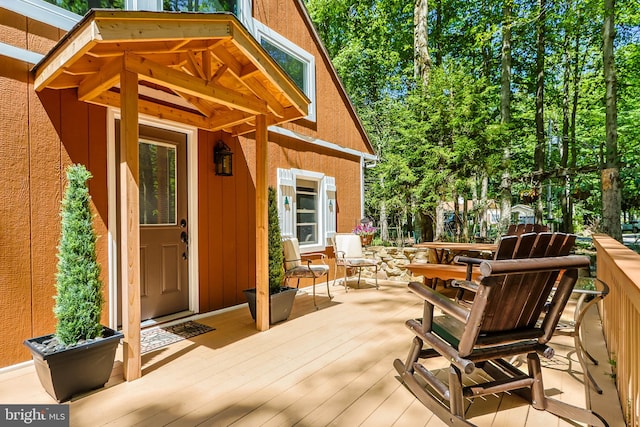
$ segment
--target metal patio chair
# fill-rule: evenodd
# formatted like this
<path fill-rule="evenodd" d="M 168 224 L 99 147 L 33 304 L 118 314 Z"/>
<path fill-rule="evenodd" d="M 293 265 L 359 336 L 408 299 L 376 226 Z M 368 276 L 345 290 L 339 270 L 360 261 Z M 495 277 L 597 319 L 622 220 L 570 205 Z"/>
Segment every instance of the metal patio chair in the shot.
<path fill-rule="evenodd" d="M 375 267 L 375 283 L 376 289 L 379 289 L 377 274 L 378 272 L 378 265 L 376 259 L 364 257 L 360 236 L 350 233 L 336 233 L 332 239 L 334 251 L 335 259 L 334 286 L 335 284 L 339 267 L 344 268 L 344 276 L 343 276 L 345 291 L 348 291 L 347 274 L 348 269 L 358 269 L 358 288 L 360 284 L 361 272 L 362 268 Z"/>
<path fill-rule="evenodd" d="M 318 308 L 316 301 L 316 279 L 326 276 L 326 283 L 328 296 L 330 300 L 334 297 L 330 294 L 329 283 L 329 266 L 325 264 L 325 254 L 321 253 L 312 253 L 300 254 L 299 242 L 297 238 L 288 238 L 283 240 L 285 273 L 285 284 L 291 278 L 297 278 L 297 283 L 296 287 L 298 288 L 300 283 L 300 278 L 308 278 L 313 279 L 313 297 L 314 307 Z M 312 264 L 313 259 L 319 259 L 322 264 Z"/>

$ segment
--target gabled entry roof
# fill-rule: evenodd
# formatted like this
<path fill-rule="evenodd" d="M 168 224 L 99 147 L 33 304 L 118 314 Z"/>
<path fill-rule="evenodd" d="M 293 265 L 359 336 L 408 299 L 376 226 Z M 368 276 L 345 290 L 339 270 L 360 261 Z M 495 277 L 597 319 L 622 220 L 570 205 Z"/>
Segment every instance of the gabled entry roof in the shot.
<path fill-rule="evenodd" d="M 57 44 L 34 68 L 35 90 L 77 88 L 79 100 L 107 106 L 120 107 L 120 75 L 123 70 L 137 73 L 139 81 L 139 112 L 209 130 L 223 130 L 236 135 L 255 130 L 255 115 L 265 115 L 268 126 L 306 117 L 309 100 L 288 76 L 232 14 L 226 13 L 203 14 L 199 13 L 148 12 L 111 10 L 92 10 L 60 40 Z"/>

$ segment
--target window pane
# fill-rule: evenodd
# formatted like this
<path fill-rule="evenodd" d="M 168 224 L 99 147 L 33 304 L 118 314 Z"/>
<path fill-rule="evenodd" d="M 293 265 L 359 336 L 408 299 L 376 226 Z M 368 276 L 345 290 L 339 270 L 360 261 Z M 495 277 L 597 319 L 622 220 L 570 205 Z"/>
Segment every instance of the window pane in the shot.
<path fill-rule="evenodd" d="M 94 8 L 124 9 L 124 0 L 44 0 L 50 3 L 80 15 L 84 15 L 89 9 Z"/>
<path fill-rule="evenodd" d="M 171 11 L 210 12 L 231 12 L 238 15 L 237 0 L 164 0 L 163 5 L 164 10 Z"/>
<path fill-rule="evenodd" d="M 176 148 L 148 143 L 140 141 L 139 148 L 139 174 L 140 182 L 139 187 L 140 225 L 176 224 Z"/>
<path fill-rule="evenodd" d="M 310 213 L 299 213 L 297 217 L 299 223 L 315 223 L 316 221 L 316 214 L 317 213 L 314 212 Z"/>
<path fill-rule="evenodd" d="M 317 233 L 318 225 L 318 209 L 317 182 L 300 179 L 296 188 L 296 213 L 297 237 L 302 244 L 318 244 L 318 239 Z"/>
<path fill-rule="evenodd" d="M 316 210 L 316 200 L 315 195 L 311 194 L 299 194 L 297 197 L 297 206 L 298 210 Z"/>
<path fill-rule="evenodd" d="M 167 11 L 216 12 L 231 12 L 238 15 L 238 0 L 163 0 L 163 10 Z M 90 8 L 124 9 L 125 0 L 44 0 L 58 6 L 83 16 Z"/>
<path fill-rule="evenodd" d="M 298 239 L 302 244 L 317 243 L 316 232 L 316 226 L 311 224 L 303 225 L 298 224 L 297 229 L 297 233 Z"/>
<path fill-rule="evenodd" d="M 305 89 L 305 63 L 284 51 L 264 38 L 262 38 L 260 42 L 261 44 L 269 54 L 287 73 L 292 79 L 298 87 L 304 91 Z"/>

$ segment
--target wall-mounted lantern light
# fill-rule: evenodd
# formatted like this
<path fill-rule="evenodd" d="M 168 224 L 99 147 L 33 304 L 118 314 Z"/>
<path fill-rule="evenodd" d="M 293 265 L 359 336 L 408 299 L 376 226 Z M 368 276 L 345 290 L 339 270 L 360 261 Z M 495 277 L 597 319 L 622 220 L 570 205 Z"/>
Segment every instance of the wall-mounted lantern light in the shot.
<path fill-rule="evenodd" d="M 218 141 L 215 147 L 214 152 L 214 157 L 215 169 L 216 175 L 227 176 L 232 176 L 233 172 L 232 165 L 232 156 L 233 154 L 230 148 L 222 141 Z"/>
<path fill-rule="evenodd" d="M 289 200 L 287 196 L 285 196 L 284 203 L 285 209 L 289 209 L 290 208 L 290 204 Z"/>

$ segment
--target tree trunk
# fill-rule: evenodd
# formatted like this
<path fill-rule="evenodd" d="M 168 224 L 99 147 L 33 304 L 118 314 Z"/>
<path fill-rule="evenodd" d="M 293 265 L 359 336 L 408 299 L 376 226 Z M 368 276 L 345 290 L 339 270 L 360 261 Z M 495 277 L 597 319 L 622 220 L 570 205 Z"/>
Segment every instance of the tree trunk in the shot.
<path fill-rule="evenodd" d="M 482 207 L 481 211 L 480 228 L 480 238 L 487 238 L 487 233 L 488 229 L 487 218 L 488 202 L 487 198 L 488 192 L 488 175 L 485 173 L 483 173 L 481 187 L 481 193 L 480 198 Z M 509 199 L 509 205 L 508 209 L 510 218 L 510 196 Z M 509 191 L 509 197 L 510 195 L 510 189 Z"/>
<path fill-rule="evenodd" d="M 605 99 L 606 105 L 606 133 L 605 166 L 602 172 L 603 231 L 618 240 L 622 241 L 620 217 L 621 209 L 621 194 L 617 146 L 617 99 L 616 89 L 617 84 L 614 57 L 615 20 L 615 0 L 604 0 L 603 59 L 604 73 L 606 89 Z"/>
<path fill-rule="evenodd" d="M 546 0 L 538 0 L 539 13 L 536 25 L 536 31 L 537 35 L 536 42 L 536 94 L 535 99 L 536 109 L 535 113 L 536 135 L 536 144 L 534 156 L 534 171 L 541 175 L 544 170 L 545 164 L 545 144 L 544 119 L 544 88 L 545 40 Z M 535 207 L 535 223 L 542 223 L 543 215 L 543 198 L 539 197 Z M 542 195 L 542 184 L 540 178 L 536 178 L 534 184 L 538 194 Z"/>
<path fill-rule="evenodd" d="M 415 0 L 414 7 L 414 76 L 416 80 L 421 82 L 425 88 L 428 86 L 432 62 L 429 54 L 428 47 L 427 21 L 428 13 L 428 0 Z"/>
<path fill-rule="evenodd" d="M 569 106 L 570 102 L 570 88 L 571 70 L 570 47 L 570 41 L 569 34 L 566 32 L 563 46 L 564 50 L 563 57 L 563 94 L 562 113 L 563 117 L 562 136 L 562 146 L 561 167 L 566 169 L 568 165 L 569 150 L 570 116 Z M 560 201 L 562 213 L 562 222 L 561 231 L 568 233 L 573 232 L 570 190 L 570 185 L 571 177 L 566 174 L 563 178 L 563 190 Z M 572 6 L 570 1 L 568 7 Z"/>
<path fill-rule="evenodd" d="M 442 65 L 443 61 L 443 57 L 442 50 L 443 52 L 442 41 L 442 0 L 436 0 L 436 22 L 434 30 L 435 56 L 435 65 L 437 66 Z M 427 1 L 424 2 L 427 3 Z"/>
<path fill-rule="evenodd" d="M 429 214 L 421 212 L 419 215 L 419 218 L 421 226 L 421 241 L 433 241 L 434 239 L 433 217 Z"/>
<path fill-rule="evenodd" d="M 465 197 L 463 200 L 462 221 L 462 236 L 465 242 L 469 242 L 470 241 L 469 236 L 469 224 L 468 205 L 468 201 Z"/>
<path fill-rule="evenodd" d="M 389 239 L 388 228 L 388 222 L 386 210 L 386 202 L 382 201 L 380 205 L 380 236 L 381 240 L 386 241 L 390 240 Z"/>
<path fill-rule="evenodd" d="M 512 0 L 506 0 L 503 9 L 502 40 L 502 44 L 501 61 L 502 65 L 501 78 L 501 122 L 506 129 L 506 138 L 503 143 L 502 167 L 503 171 L 501 179 L 500 189 L 501 199 L 501 215 L 500 224 L 501 234 L 506 231 L 510 222 L 511 212 L 511 186 L 510 165 L 511 161 L 510 152 L 510 148 L 511 140 L 510 136 L 511 106 L 511 69 L 512 65 L 511 44 Z M 486 237 L 486 198 L 483 198 L 483 203 L 485 207 L 481 227 L 481 237 Z M 485 181 L 483 177 L 483 191 Z"/>
<path fill-rule="evenodd" d="M 438 204 L 435 211 L 435 233 L 434 240 L 441 240 L 444 234 L 444 204 L 445 202 L 441 200 Z"/>

